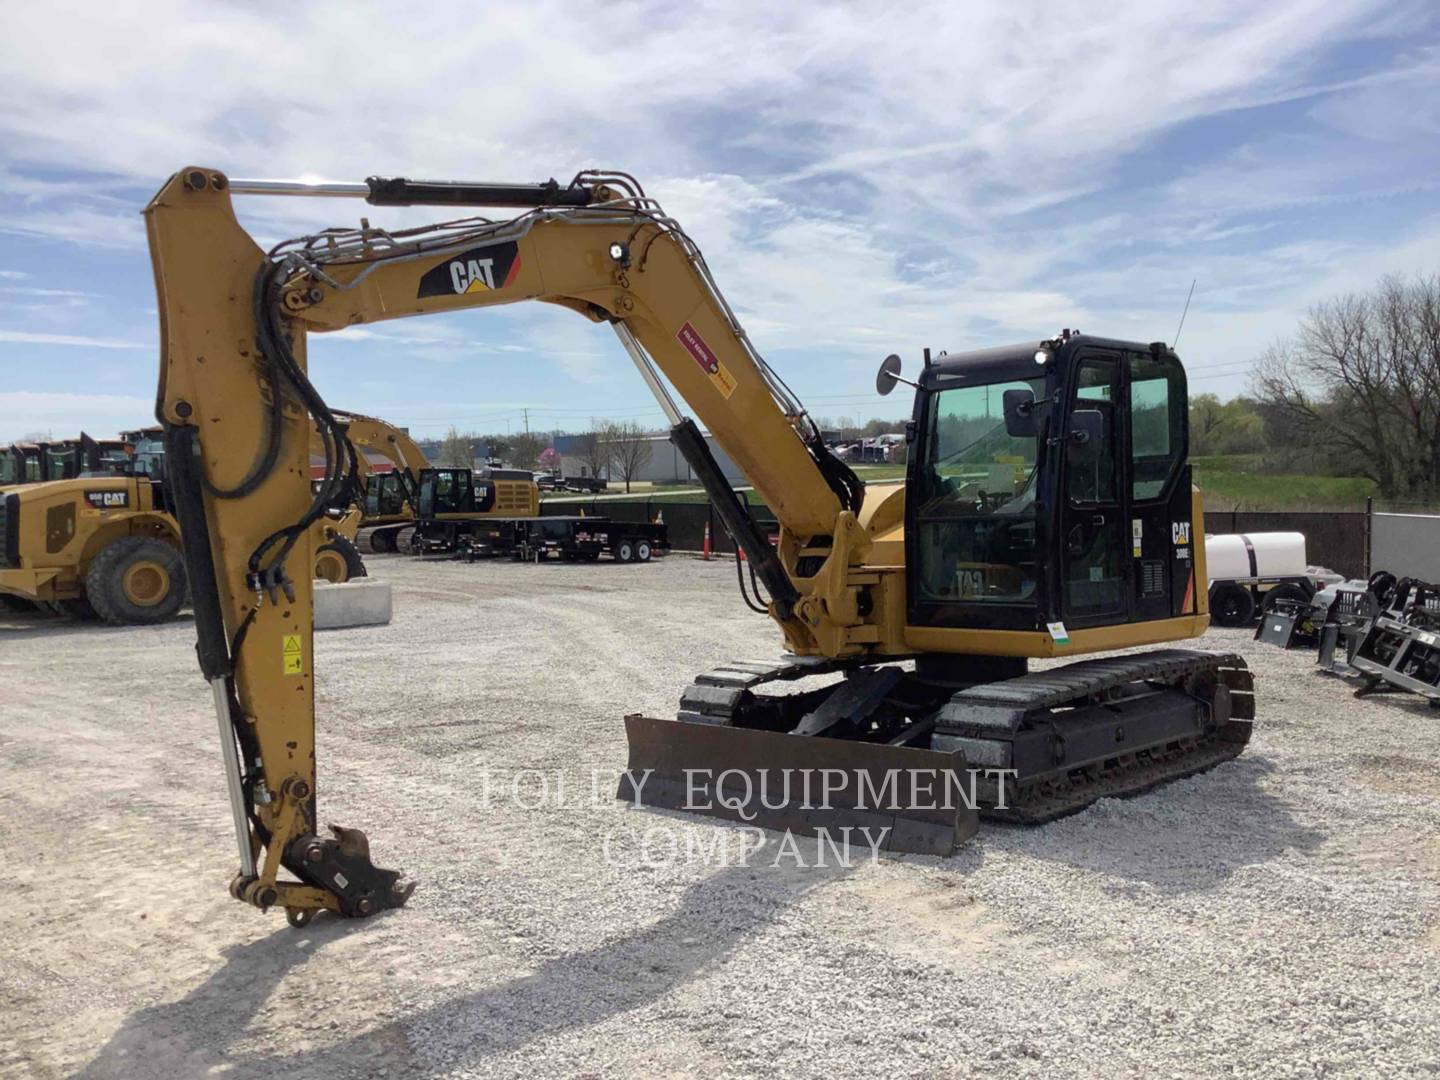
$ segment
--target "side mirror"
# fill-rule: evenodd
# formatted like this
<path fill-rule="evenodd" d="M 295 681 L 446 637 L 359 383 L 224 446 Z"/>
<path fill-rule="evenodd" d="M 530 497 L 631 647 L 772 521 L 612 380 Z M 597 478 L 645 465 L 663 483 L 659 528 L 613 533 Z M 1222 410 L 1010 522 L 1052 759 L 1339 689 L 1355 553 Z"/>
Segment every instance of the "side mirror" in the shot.
<path fill-rule="evenodd" d="M 1038 432 L 1038 416 L 1036 415 L 1033 391 L 1027 388 L 1006 389 L 1003 394 L 1003 410 L 1006 432 L 1013 437 L 1034 437 Z"/>
<path fill-rule="evenodd" d="M 899 356 L 894 353 L 885 358 L 880 367 L 876 377 L 876 389 L 878 394 L 886 397 L 900 380 L 899 373 L 902 367 L 902 362 Z"/>
<path fill-rule="evenodd" d="M 1067 449 L 1072 460 L 1089 461 L 1098 459 L 1104 444 L 1105 436 L 1105 422 L 1104 413 L 1096 408 L 1072 412 Z"/>

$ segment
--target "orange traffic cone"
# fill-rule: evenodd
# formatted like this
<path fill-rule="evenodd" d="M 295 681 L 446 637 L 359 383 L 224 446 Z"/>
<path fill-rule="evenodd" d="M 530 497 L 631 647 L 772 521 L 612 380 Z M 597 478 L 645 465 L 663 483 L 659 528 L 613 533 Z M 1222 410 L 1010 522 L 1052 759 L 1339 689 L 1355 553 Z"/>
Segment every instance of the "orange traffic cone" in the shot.
<path fill-rule="evenodd" d="M 657 510 L 657 514 L 654 520 L 654 524 L 663 524 L 663 509 Z"/>

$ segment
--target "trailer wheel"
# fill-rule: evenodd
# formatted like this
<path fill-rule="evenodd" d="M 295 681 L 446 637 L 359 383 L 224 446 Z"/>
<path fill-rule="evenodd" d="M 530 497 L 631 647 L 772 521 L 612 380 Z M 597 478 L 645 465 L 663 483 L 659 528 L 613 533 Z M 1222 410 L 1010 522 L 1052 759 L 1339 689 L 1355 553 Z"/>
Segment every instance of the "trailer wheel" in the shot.
<path fill-rule="evenodd" d="M 1280 601 L 1294 601 L 1304 604 L 1309 603 L 1310 599 L 1303 588 L 1294 584 L 1286 583 L 1277 586 L 1265 593 L 1261 606 L 1262 614 L 1269 614 L 1273 609 L 1276 603 Z"/>
<path fill-rule="evenodd" d="M 1255 600 L 1250 591 L 1239 585 L 1232 583 L 1225 583 L 1215 587 L 1210 596 L 1210 608 L 1212 620 L 1219 625 L 1229 627 L 1241 627 L 1247 625 L 1253 618 L 1255 611 Z"/>
<path fill-rule="evenodd" d="M 636 544 L 635 551 L 635 560 L 641 562 L 646 562 L 650 560 L 652 554 L 650 545 L 646 540 L 641 540 Z"/>
<path fill-rule="evenodd" d="M 114 625 L 159 623 L 174 616 L 184 601 L 186 593 L 185 567 L 179 552 L 168 544 L 155 539 L 131 536 L 118 539 L 101 550 L 92 561 L 86 573 L 86 598 L 102 620 Z"/>
<path fill-rule="evenodd" d="M 631 541 L 627 539 L 622 541 L 614 548 L 614 553 L 616 561 L 624 563 L 631 562 L 635 556 L 635 550 Z"/>
<path fill-rule="evenodd" d="M 366 576 L 366 571 L 361 553 L 347 537 L 337 535 L 334 539 L 317 550 L 313 577 L 333 584 L 344 583 L 356 578 Z"/>

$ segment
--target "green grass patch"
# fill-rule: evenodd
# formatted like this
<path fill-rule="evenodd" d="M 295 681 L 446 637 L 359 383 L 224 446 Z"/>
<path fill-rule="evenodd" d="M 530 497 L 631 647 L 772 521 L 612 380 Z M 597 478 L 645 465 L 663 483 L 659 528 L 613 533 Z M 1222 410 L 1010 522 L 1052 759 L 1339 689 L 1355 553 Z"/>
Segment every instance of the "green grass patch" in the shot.
<path fill-rule="evenodd" d="M 1366 478 L 1269 473 L 1261 471 L 1264 461 L 1263 455 L 1219 455 L 1191 458 L 1194 480 L 1205 494 L 1207 507 L 1213 510 L 1249 509 L 1256 510 L 1362 510 L 1366 498 L 1376 494 L 1374 483 Z M 609 503 L 702 504 L 708 500 L 701 491 L 672 491 L 660 486 L 650 491 L 638 491 L 618 498 L 600 498 L 595 505 L 598 513 Z M 884 483 L 904 481 L 905 465 L 856 465 L 855 471 L 866 482 Z M 591 500 L 588 496 L 546 497 L 544 502 L 589 507 Z M 762 503 L 753 489 L 736 493 L 752 504 Z"/>
<path fill-rule="evenodd" d="M 610 497 L 599 497 L 595 504 L 598 511 L 603 512 L 604 506 L 622 503 L 682 504 L 704 504 L 709 500 L 702 491 L 667 492 L 662 487 L 649 491 L 638 491 L 625 495 L 622 488 L 618 494 L 613 491 L 607 493 Z M 542 497 L 543 503 L 584 507 L 588 510 L 593 497 L 586 495 L 567 495 L 554 497 Z M 736 491 L 736 494 L 752 505 L 762 502 L 753 490 Z"/>
<path fill-rule="evenodd" d="M 1366 499 L 1376 493 L 1375 484 L 1367 478 L 1265 473 L 1253 470 L 1258 462 L 1244 455 L 1192 459 L 1194 481 L 1205 495 L 1207 508 L 1214 510 L 1244 509 L 1263 510 L 1362 510 Z"/>
<path fill-rule="evenodd" d="M 862 480 L 880 482 L 891 482 L 905 479 L 906 465 L 902 463 L 892 464 L 851 465 L 852 469 Z"/>

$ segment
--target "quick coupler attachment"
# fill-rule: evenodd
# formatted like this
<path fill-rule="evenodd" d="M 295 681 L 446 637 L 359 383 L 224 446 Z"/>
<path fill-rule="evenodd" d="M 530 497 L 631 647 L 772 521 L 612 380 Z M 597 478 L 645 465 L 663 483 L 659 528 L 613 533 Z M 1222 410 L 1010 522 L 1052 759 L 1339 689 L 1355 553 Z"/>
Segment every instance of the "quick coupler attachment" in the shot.
<path fill-rule="evenodd" d="M 368 839 L 362 831 L 330 825 L 333 838 L 324 838 L 311 834 L 298 836 L 288 847 L 283 863 L 300 880 L 334 895 L 340 915 L 348 917 L 367 917 L 380 911 L 405 906 L 417 883 L 401 881 L 404 872 L 377 868 L 371 862 Z"/>

